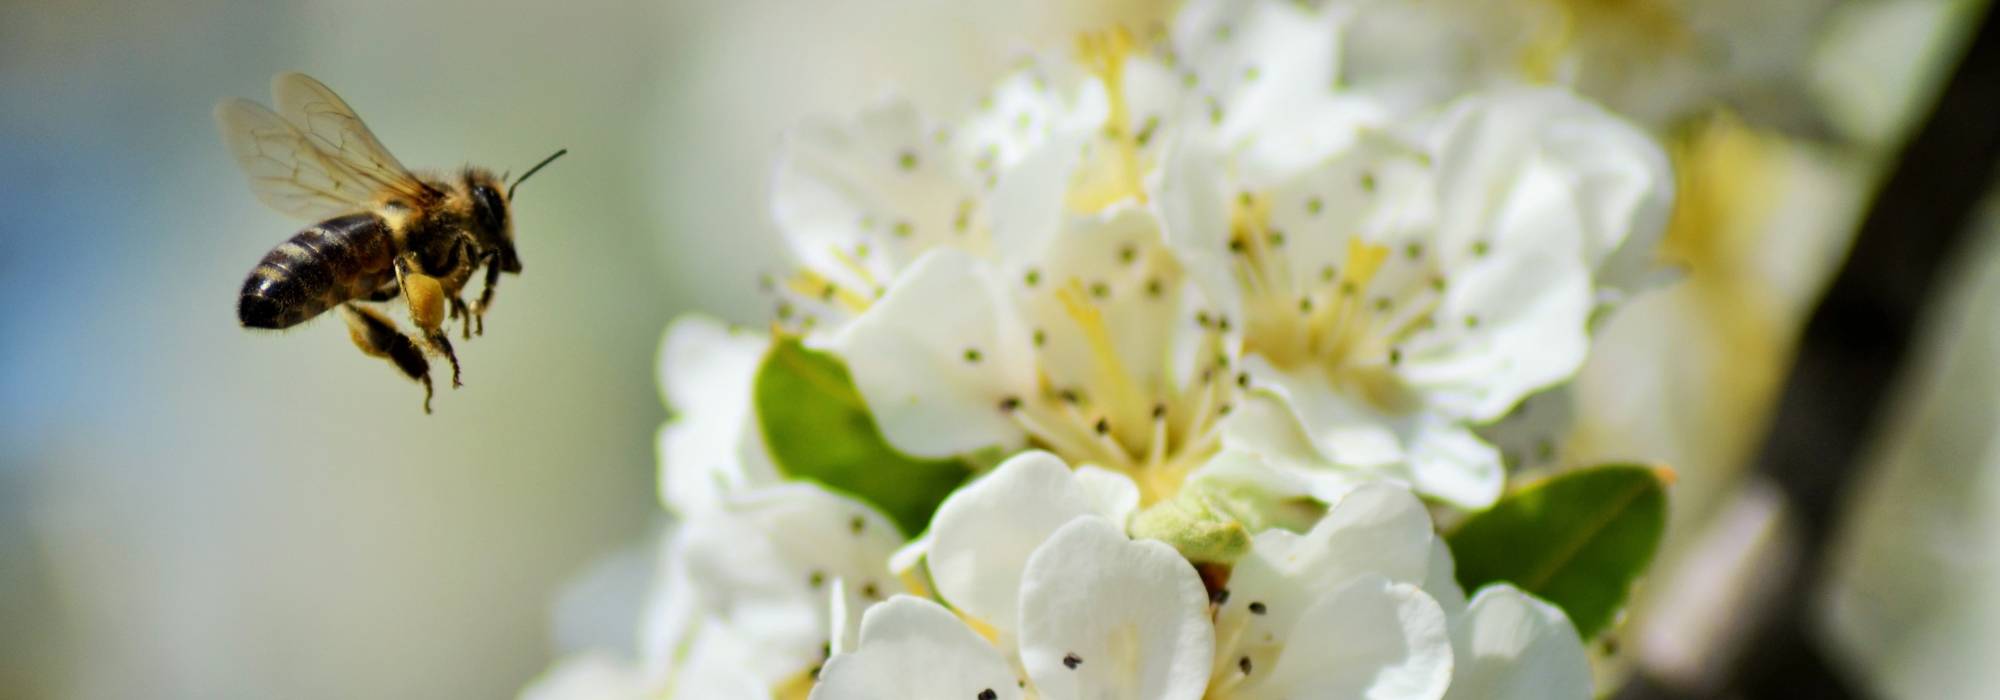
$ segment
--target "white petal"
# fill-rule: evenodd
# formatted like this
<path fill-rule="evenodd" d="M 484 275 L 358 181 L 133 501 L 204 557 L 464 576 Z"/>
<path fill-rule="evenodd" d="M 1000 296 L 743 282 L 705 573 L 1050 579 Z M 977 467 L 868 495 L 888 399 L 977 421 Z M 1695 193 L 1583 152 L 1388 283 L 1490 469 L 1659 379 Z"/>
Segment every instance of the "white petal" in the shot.
<path fill-rule="evenodd" d="M 854 611 L 895 591 L 885 563 L 902 539 L 889 521 L 865 505 L 810 484 L 796 483 L 765 489 L 731 499 L 723 509 L 686 520 L 676 538 L 682 551 L 669 565 L 685 573 L 686 590 L 674 604 L 693 608 L 694 613 L 726 625 L 759 650 L 750 660 L 758 677 L 774 682 L 801 672 L 819 660 L 834 627 L 829 619 L 827 585 L 842 579 L 849 598 L 846 608 Z"/>
<path fill-rule="evenodd" d="M 585 653 L 562 660 L 559 664 L 545 672 L 520 693 L 520 700 L 638 700 L 646 697 L 645 687 L 636 671 L 623 661 L 604 653 Z"/>
<path fill-rule="evenodd" d="M 1435 536 L 1427 510 L 1406 488 L 1377 482 L 1358 487 L 1334 504 L 1323 518 L 1304 534 L 1271 529 L 1254 535 L 1251 553 L 1238 562 L 1231 578 L 1229 597 L 1218 611 L 1218 625 L 1244 625 L 1246 637 L 1284 645 L 1304 609 L 1329 592 L 1361 576 L 1380 576 L 1397 583 L 1422 584 L 1427 578 Z"/>
<path fill-rule="evenodd" d="M 1418 491 L 1467 509 L 1482 509 L 1497 501 L 1504 485 L 1505 475 L 1499 451 L 1482 440 L 1467 427 L 1430 417 L 1418 421 L 1410 442 L 1409 464 Z"/>
<path fill-rule="evenodd" d="M 1545 169 L 1531 169 L 1517 179 L 1516 193 L 1495 211 L 1468 252 L 1442 251 L 1447 257 L 1458 256 L 1456 263 L 1448 261 L 1448 287 L 1436 313 L 1435 349 L 1407 353 L 1400 371 L 1405 380 L 1426 390 L 1429 403 L 1478 422 L 1496 421 L 1527 395 L 1573 377 L 1589 350 L 1588 321 L 1595 302 L 1587 266 L 1576 250 L 1576 239 L 1581 236 L 1578 202 L 1559 180 L 1561 174 Z M 1485 246 L 1483 255 L 1469 252 L 1473 245 Z"/>
<path fill-rule="evenodd" d="M 1438 538 L 1433 541 L 1427 574 L 1423 584 L 1424 589 L 1444 610 L 1448 618 L 1455 620 L 1464 612 L 1467 602 L 1465 593 L 1455 578 L 1455 562 L 1449 547 L 1444 538 Z"/>
<path fill-rule="evenodd" d="M 829 629 L 828 654 L 840 654 L 852 649 L 857 643 L 856 615 L 851 603 L 845 579 L 834 579 L 829 586 Z"/>
<path fill-rule="evenodd" d="M 961 178 L 950 152 L 907 100 L 892 100 L 863 112 L 849 124 L 811 124 L 791 136 L 773 182 L 773 214 L 796 254 L 807 265 L 865 293 L 874 289 L 868 278 L 881 283 L 923 251 L 939 245 L 960 245 L 983 251 L 984 246 L 958 224 L 962 211 L 976 205 L 976 190 Z M 856 265 L 868 269 L 868 276 L 855 272 Z"/>
<path fill-rule="evenodd" d="M 825 664 L 810 697 L 814 700 L 902 700 L 977 699 L 990 690 L 994 698 L 1021 698 L 1018 681 L 1002 656 L 990 644 L 938 604 L 919 598 L 900 595 L 869 608 L 862 619 L 858 644 L 852 652 L 835 656 Z"/>
<path fill-rule="evenodd" d="M 1093 506 L 1094 513 L 1123 528 L 1138 509 L 1140 497 L 1136 484 L 1127 476 L 1097 467 L 1087 465 L 1076 468 L 1073 472 L 1074 483 L 1089 499 Z"/>
<path fill-rule="evenodd" d="M 953 139 L 961 161 L 975 164 L 975 171 L 981 174 L 1003 172 L 1016 166 L 1033 153 L 1044 148 L 1053 137 L 1066 137 L 1078 131 L 1086 131 L 1102 123 L 1107 113 L 1108 105 L 1101 87 L 1087 85 L 1073 67 L 1067 64 L 1035 64 L 1014 72 L 1000 82 L 982 103 L 981 108 L 965 122 Z"/>
<path fill-rule="evenodd" d="M 1529 396 L 1501 420 L 1477 429 L 1479 437 L 1502 453 L 1504 462 L 1516 470 L 1558 467 L 1562 457 L 1560 450 L 1577 422 L 1576 412 L 1578 397 L 1573 384 L 1567 384 Z"/>
<path fill-rule="evenodd" d="M 1506 700 L 1581 699 L 1592 697 L 1592 683 L 1587 653 L 1572 624 L 1559 609 L 1504 583 L 1483 587 L 1474 597 L 1463 618 L 1454 622 L 1453 637 L 1458 666 L 1448 697 Z"/>
<path fill-rule="evenodd" d="M 1389 477 L 1378 470 L 1353 469 L 1331 461 L 1322 454 L 1306 433 L 1299 420 L 1280 398 L 1267 389 L 1257 388 L 1245 395 L 1237 408 L 1221 425 L 1224 452 L 1202 468 L 1193 478 L 1203 478 L 1202 473 L 1220 470 L 1224 465 L 1216 464 L 1229 454 L 1254 455 L 1254 460 L 1233 458 L 1226 463 L 1260 467 L 1283 474 L 1283 478 L 1296 481 L 1302 490 L 1294 495 L 1309 496 L 1323 502 L 1333 502 L 1361 483 Z"/>
<path fill-rule="evenodd" d="M 1217 301 L 1219 314 L 1240 319 L 1242 300 L 1229 247 L 1232 227 L 1231 198 L 1228 162 L 1222 149 L 1204 134 L 1190 132 L 1177 135 L 1165 149 L 1162 161 L 1149 188 L 1156 192 L 1155 200 L 1165 241 L 1174 248 L 1191 276 L 1207 296 Z"/>
<path fill-rule="evenodd" d="M 1025 435 L 999 407 L 1006 396 L 1025 396 L 1034 386 L 1031 338 L 1004 297 L 1004 289 L 988 267 L 965 252 L 942 248 L 924 256 L 901 276 L 887 294 L 836 335 L 831 348 L 844 359 L 858 389 L 887 439 L 898 448 L 916 456 L 948 456 L 996 445 L 1019 444 Z"/>
<path fill-rule="evenodd" d="M 1395 583 L 1376 575 L 1353 581 L 1300 612 L 1295 630 L 1279 653 L 1268 676 L 1260 677 L 1254 665 L 1241 696 L 1248 698 L 1289 698 L 1310 697 L 1424 700 L 1442 697 L 1452 680 L 1453 650 L 1444 611 L 1416 585 Z"/>
<path fill-rule="evenodd" d="M 1566 91 L 1517 89 L 1497 91 L 1457 103 L 1439 124 L 1439 170 L 1447 175 L 1443 191 L 1450 201 L 1478 206 L 1461 209 L 1456 216 L 1484 217 L 1499 206 L 1497 199 L 1509 197 L 1507 182 L 1537 168 L 1554 171 L 1576 202 L 1581 222 L 1580 250 L 1586 265 L 1601 283 L 1628 291 L 1651 276 L 1656 250 L 1670 212 L 1675 188 L 1668 160 L 1659 144 L 1640 129 Z M 1449 236 L 1465 235 L 1464 219 L 1446 231 Z"/>
<path fill-rule="evenodd" d="M 659 433 L 660 498 L 672 511 L 688 513 L 713 507 L 728 493 L 775 483 L 779 477 L 764 446 L 751 404 L 751 386 L 769 340 L 763 334 L 731 329 L 721 322 L 701 315 L 685 315 L 675 320 L 667 329 L 660 352 L 658 373 L 664 401 L 674 415 Z"/>
<path fill-rule="evenodd" d="M 1384 413 L 1344 393 L 1320 367 L 1312 365 L 1281 371 L 1259 355 L 1245 357 L 1245 367 L 1263 390 L 1291 411 L 1317 448 L 1335 463 L 1366 468 L 1387 468 L 1402 462 L 1406 457 L 1403 439 L 1398 433 L 1398 418 Z"/>
<path fill-rule="evenodd" d="M 930 531 L 929 566 L 933 581 L 944 599 L 969 616 L 1000 631 L 1003 640 L 1012 640 L 1017 618 L 1023 572 L 1029 557 L 1051 534 L 1075 518 L 1100 514 L 1121 522 L 1138 503 L 1137 487 L 1128 479 L 1108 472 L 1074 473 L 1058 458 L 1045 452 L 1033 451 L 1010 458 L 989 474 L 952 493 L 937 509 Z"/>
<path fill-rule="evenodd" d="M 1149 210 L 1123 203 L 1098 214 L 1071 218 L 1038 264 L 1039 282 L 1031 288 L 1017 280 L 1021 310 L 1031 325 L 1044 332 L 1044 344 L 1038 347 L 1040 366 L 1052 386 L 1082 390 L 1093 411 L 1102 411 L 1115 435 L 1127 444 L 1144 444 L 1149 436 L 1152 407 L 1167 400 L 1180 383 L 1172 351 L 1178 338 L 1198 330 L 1183 315 L 1179 274 L 1160 236 L 1159 222 Z M 1099 341 L 1108 344 L 1116 369 L 1108 368 Z M 1123 380 L 1125 387 L 1110 385 L 1102 379 L 1113 375 Z"/>
<path fill-rule="evenodd" d="M 787 668 L 774 675 L 769 669 L 768 657 L 772 651 L 758 640 L 741 634 L 726 625 L 710 620 L 697 632 L 674 673 L 666 682 L 663 697 L 669 700 L 768 700 L 772 686 L 809 673 L 809 666 Z"/>
<path fill-rule="evenodd" d="M 1296 4 L 1255 0 L 1208 0 L 1189 4 L 1178 16 L 1172 29 L 1173 42 L 1182 62 L 1196 73 L 1195 92 L 1214 101 L 1204 119 L 1222 118 L 1218 128 L 1231 145 L 1245 150 L 1245 165 L 1254 171 L 1279 172 L 1313 162 L 1351 142 L 1360 125 L 1380 120 L 1365 104 L 1348 102 L 1329 92 L 1336 77 L 1340 12 L 1313 12 Z"/>
<path fill-rule="evenodd" d="M 1050 141 L 1024 155 L 1018 163 L 998 174 L 991 195 L 989 220 L 994 251 L 1010 274 L 1041 256 L 1060 231 L 1067 214 L 1065 195 L 1080 158 L 1080 139 L 1064 134 L 1050 136 Z"/>
<path fill-rule="evenodd" d="M 1249 356 L 1244 363 L 1267 397 L 1293 414 L 1317 450 L 1333 463 L 1346 465 L 1376 479 L 1410 485 L 1422 493 L 1467 508 L 1484 508 L 1497 498 L 1505 476 L 1498 451 L 1478 438 L 1470 429 L 1446 417 L 1428 414 L 1389 415 L 1344 393 L 1317 366 L 1280 371 L 1258 356 Z M 1284 444 L 1278 422 L 1236 428 L 1240 444 L 1269 451 L 1269 445 Z M 1344 480 L 1328 484 L 1336 489 Z"/>
<path fill-rule="evenodd" d="M 1195 700 L 1203 695 L 1214 653 L 1214 631 L 1207 615 L 1207 594 L 1193 567 L 1170 547 L 1158 542 L 1128 540 L 1116 527 L 1098 518 L 1080 518 L 1061 528 L 1029 560 L 1021 594 L 1021 658 L 1035 686 L 1045 698 L 1145 698 L 1149 700 Z"/>

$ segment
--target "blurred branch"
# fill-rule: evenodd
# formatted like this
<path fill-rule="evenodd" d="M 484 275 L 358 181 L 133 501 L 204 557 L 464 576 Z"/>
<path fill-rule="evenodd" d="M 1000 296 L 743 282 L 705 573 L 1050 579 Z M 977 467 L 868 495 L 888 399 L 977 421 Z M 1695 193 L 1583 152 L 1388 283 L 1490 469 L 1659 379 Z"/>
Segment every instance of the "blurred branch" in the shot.
<path fill-rule="evenodd" d="M 1815 614 L 1838 516 L 1861 469 L 1869 440 L 1884 421 L 1919 323 L 1938 292 L 1940 272 L 1960 251 L 1975 210 L 1990 187 L 2000 154 L 2000 18 L 1988 10 L 1927 119 L 1906 144 L 1857 233 L 1853 249 L 1805 327 L 1796 358 L 1757 461 L 1759 471 L 1782 491 L 1799 537 L 1800 558 L 1772 609 L 1753 630 L 1747 653 L 1726 674 L 1726 695 L 1751 698 L 1851 698 L 1861 694 L 1833 665 L 1817 642 Z M 1694 697 L 1698 690 L 1671 687 L 1657 678 L 1639 678 L 1619 695 L 1626 699 Z"/>

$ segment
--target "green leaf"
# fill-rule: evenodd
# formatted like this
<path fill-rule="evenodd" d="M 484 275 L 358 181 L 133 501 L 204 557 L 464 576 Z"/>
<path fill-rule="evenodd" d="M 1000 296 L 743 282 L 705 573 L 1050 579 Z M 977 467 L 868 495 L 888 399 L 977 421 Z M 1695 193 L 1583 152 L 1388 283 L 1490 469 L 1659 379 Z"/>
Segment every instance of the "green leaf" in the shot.
<path fill-rule="evenodd" d="M 1660 478 L 1652 468 L 1629 465 L 1607 465 L 1564 473 L 1509 495 L 1489 510 L 1473 515 L 1447 537 L 1456 563 L 1458 580 L 1469 593 L 1489 583 L 1509 582 L 1562 608 L 1586 641 L 1605 629 L 1625 602 L 1633 581 L 1646 569 L 1656 551 L 1665 526 L 1665 492 Z"/>
<path fill-rule="evenodd" d="M 833 355 L 805 348 L 797 337 L 777 337 L 758 370 L 753 391 L 757 415 L 769 451 L 780 470 L 788 476 L 812 480 L 872 504 L 891 518 L 907 536 L 923 530 L 940 501 L 972 474 L 969 466 L 960 460 L 921 460 L 899 453 L 884 440 L 843 363 Z"/>

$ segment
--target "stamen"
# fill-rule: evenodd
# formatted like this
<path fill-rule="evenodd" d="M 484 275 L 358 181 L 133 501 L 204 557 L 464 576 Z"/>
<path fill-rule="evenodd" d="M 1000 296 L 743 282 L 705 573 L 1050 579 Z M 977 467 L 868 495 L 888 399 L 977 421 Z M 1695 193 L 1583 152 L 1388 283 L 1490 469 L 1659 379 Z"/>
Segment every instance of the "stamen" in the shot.
<path fill-rule="evenodd" d="M 1104 84 L 1110 104 L 1103 131 L 1104 143 L 1110 147 L 1108 153 L 1092 153 L 1078 169 L 1066 202 L 1072 210 L 1087 213 L 1097 212 L 1117 202 L 1132 198 L 1143 205 L 1146 200 L 1138 154 L 1139 140 L 1130 130 L 1131 118 L 1123 80 L 1126 61 L 1135 49 L 1135 41 L 1127 30 L 1121 28 L 1110 31 L 1084 34 L 1078 41 L 1079 60 Z"/>
<path fill-rule="evenodd" d="M 830 302 L 838 302 L 841 307 L 854 314 L 862 313 L 870 306 L 871 298 L 844 286 L 810 269 L 800 269 L 785 281 L 786 289 L 807 298 Z"/>
<path fill-rule="evenodd" d="M 1142 414 L 1147 403 L 1133 384 L 1131 376 L 1124 366 L 1099 308 L 1087 301 L 1082 283 L 1072 277 L 1068 284 L 1057 290 L 1056 297 L 1069 317 L 1076 322 L 1090 350 L 1096 372 L 1086 385 L 1092 394 L 1104 399 L 1105 414 L 1118 418 L 1121 423 L 1134 422 L 1133 417 Z"/>

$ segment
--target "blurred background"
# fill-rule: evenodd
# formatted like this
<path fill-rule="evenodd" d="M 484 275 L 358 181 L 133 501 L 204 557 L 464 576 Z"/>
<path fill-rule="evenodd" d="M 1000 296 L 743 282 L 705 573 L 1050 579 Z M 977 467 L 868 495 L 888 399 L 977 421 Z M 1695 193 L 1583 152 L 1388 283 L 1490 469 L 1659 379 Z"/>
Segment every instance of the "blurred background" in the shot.
<path fill-rule="evenodd" d="M 775 266 L 780 245 L 767 215 L 766 180 L 784 130 L 807 117 L 838 115 L 895 89 L 941 117 L 959 113 L 1024 50 L 1065 46 L 1076 30 L 1118 22 L 1144 27 L 1171 11 L 1169 2 L 917 2 L 524 2 L 14 0 L 0 8 L 0 293 L 0 698 L 507 697 L 565 650 L 615 644 L 578 598 L 637 595 L 590 571 L 645 565 L 629 552 L 659 527 L 653 437 L 663 418 L 653 358 L 665 322 L 688 309 L 755 324 L 767 313 L 754 279 Z M 1713 543 L 1782 541 L 1782 510 L 1748 469 L 1807 315 L 1839 265 L 1872 193 L 1986 10 L 1977 0 L 1508 0 L 1527 17 L 1556 7 L 1584 38 L 1568 48 L 1594 69 L 1571 82 L 1641 119 L 1671 145 L 1685 177 L 1668 253 L 1689 277 L 1614 316 L 1591 366 L 1570 390 L 1578 435 L 1557 460 L 1641 459 L 1672 464 L 1681 475 L 1668 547 L 1624 636 L 1628 664 L 1693 686 L 1731 632 L 1723 622 L 1776 549 L 1720 550 Z M 306 70 L 340 92 L 409 166 L 521 169 L 560 146 L 572 152 L 523 188 L 515 212 L 525 275 L 504 281 L 486 336 L 458 344 L 467 382 L 421 415 L 419 389 L 351 347 L 339 322 L 323 320 L 283 333 L 245 333 L 233 319 L 234 292 L 261 254 L 302 226 L 257 204 L 217 137 L 209 111 L 225 96 L 266 100 L 271 75 Z M 1926 312 L 1915 365 L 1850 503 L 1833 570 L 1816 588 L 1823 639 L 1855 686 L 1886 697 L 1979 697 L 1999 682 L 2000 602 L 2000 252 L 1989 214 Z M 1470 0 L 1410 0 L 1427 11 L 1454 12 Z"/>

